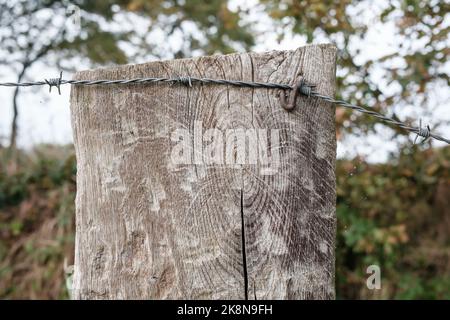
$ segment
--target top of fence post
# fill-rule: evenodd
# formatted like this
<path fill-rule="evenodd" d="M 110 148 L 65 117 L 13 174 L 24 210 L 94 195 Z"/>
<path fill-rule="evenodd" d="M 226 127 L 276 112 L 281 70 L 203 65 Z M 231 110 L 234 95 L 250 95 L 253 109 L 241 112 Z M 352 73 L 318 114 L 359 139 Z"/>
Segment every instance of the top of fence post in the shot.
<path fill-rule="evenodd" d="M 77 230 L 73 294 L 75 298 L 196 299 L 334 299 L 335 175 L 334 171 L 336 151 L 334 109 L 329 102 L 303 95 L 289 97 L 289 91 L 277 88 L 243 87 L 227 84 L 194 82 L 193 77 L 267 83 L 282 83 L 295 87 L 301 79 L 312 85 L 318 94 L 334 96 L 336 48 L 331 45 L 311 45 L 288 51 L 274 51 L 263 53 L 246 53 L 147 63 L 79 72 L 74 80 L 129 79 L 148 77 L 173 78 L 182 76 L 179 82 L 161 82 L 149 84 L 128 84 L 115 87 L 73 85 L 71 95 L 71 114 L 78 165 L 76 211 Z M 283 100 L 291 106 L 287 112 L 283 107 Z"/>

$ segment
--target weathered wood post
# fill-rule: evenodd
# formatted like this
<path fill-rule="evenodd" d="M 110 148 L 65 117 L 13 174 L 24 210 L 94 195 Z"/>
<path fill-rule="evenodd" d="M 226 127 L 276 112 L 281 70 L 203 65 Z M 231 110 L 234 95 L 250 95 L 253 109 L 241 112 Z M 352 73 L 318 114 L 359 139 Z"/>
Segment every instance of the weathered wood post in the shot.
<path fill-rule="evenodd" d="M 330 104 L 314 98 L 299 97 L 296 108 L 289 113 L 280 106 L 280 89 L 244 88 L 213 84 L 186 85 L 159 83 L 145 85 L 73 86 L 71 97 L 72 122 L 78 165 L 77 181 L 74 298 L 79 299 L 325 299 L 334 298 L 335 178 L 335 133 L 334 108 Z M 276 51 L 264 53 L 246 53 L 149 63 L 78 72 L 75 79 L 128 79 L 140 77 L 176 77 L 182 75 L 223 79 L 294 84 L 299 73 L 322 94 L 334 96 L 336 49 L 330 45 L 314 45 L 300 48 L 294 51 Z"/>

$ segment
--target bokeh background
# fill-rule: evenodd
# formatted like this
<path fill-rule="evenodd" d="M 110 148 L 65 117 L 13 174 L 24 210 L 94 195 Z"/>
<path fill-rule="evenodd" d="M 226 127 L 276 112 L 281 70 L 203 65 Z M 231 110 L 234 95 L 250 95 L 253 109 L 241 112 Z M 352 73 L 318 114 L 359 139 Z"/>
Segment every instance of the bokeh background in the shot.
<path fill-rule="evenodd" d="M 337 97 L 378 111 L 416 126 L 419 118 L 437 133 L 450 137 L 449 44 L 450 2 L 440 0 L 360 0 L 108 0 L 100 1 L 0 0 L 0 81 L 24 81 L 55 77 L 62 70 L 67 79 L 77 70 L 110 65 L 235 52 L 292 49 L 310 43 L 333 43 L 338 47 Z M 414 136 L 400 129 L 383 125 L 369 117 L 338 108 L 336 112 L 338 146 L 337 179 L 337 206 L 336 289 L 338 299 L 450 299 L 450 146 L 430 140 L 414 146 Z M 68 299 L 67 284 L 73 259 L 74 241 L 74 201 L 76 189 L 76 161 L 72 145 L 68 86 L 62 88 L 62 95 L 48 94 L 48 88 L 0 88 L 0 298 Z M 381 290 L 368 290 L 366 268 L 373 263 L 381 267 Z"/>

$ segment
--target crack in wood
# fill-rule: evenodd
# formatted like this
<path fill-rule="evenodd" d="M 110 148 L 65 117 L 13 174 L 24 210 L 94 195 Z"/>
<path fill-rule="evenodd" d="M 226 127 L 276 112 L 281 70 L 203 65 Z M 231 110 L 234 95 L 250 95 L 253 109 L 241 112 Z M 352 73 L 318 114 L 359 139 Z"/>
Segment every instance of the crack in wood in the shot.
<path fill-rule="evenodd" d="M 247 263 L 246 250 L 245 229 L 244 211 L 243 200 L 243 191 L 241 188 L 241 199 L 240 203 L 241 217 L 241 225 L 242 245 L 242 253 L 243 265 L 244 285 L 244 294 L 245 300 L 248 300 L 248 278 Z"/>

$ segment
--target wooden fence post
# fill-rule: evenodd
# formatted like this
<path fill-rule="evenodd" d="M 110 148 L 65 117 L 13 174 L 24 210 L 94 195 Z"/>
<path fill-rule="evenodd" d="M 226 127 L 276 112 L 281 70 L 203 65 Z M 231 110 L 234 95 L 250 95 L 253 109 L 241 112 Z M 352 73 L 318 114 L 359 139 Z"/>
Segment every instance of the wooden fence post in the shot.
<path fill-rule="evenodd" d="M 212 84 L 196 84 L 191 87 L 181 84 L 158 83 L 141 85 L 73 86 L 71 96 L 72 122 L 77 159 L 76 238 L 73 297 L 79 299 L 334 299 L 335 175 L 335 131 L 334 106 L 315 98 L 299 97 L 296 108 L 290 113 L 281 108 L 279 89 L 244 88 Z M 74 79 L 128 79 L 140 77 L 175 77 L 184 75 L 222 79 L 294 84 L 299 73 L 322 94 L 334 96 L 336 48 L 330 45 L 311 45 L 296 50 L 222 55 L 115 67 L 77 73 Z"/>

